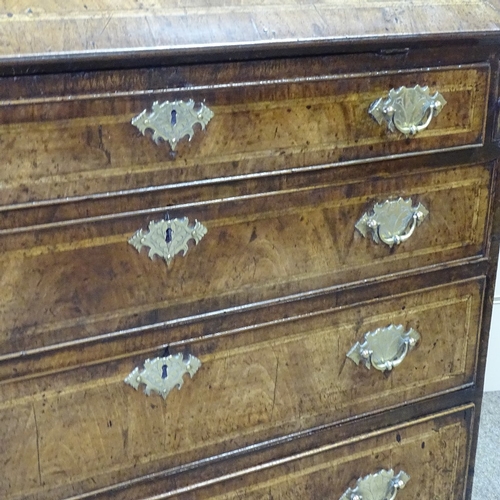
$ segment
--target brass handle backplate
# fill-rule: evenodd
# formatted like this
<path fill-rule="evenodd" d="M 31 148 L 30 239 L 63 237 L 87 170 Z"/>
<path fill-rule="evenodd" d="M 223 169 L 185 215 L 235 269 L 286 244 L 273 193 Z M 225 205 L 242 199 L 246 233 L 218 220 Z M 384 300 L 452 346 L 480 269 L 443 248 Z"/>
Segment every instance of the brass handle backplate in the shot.
<path fill-rule="evenodd" d="M 369 232 L 376 243 L 382 242 L 391 247 L 399 244 L 409 239 L 414 232 L 416 227 L 426 218 L 429 212 L 420 202 L 417 206 L 412 206 L 412 200 L 400 198 L 396 200 L 387 200 L 382 203 L 376 203 L 371 211 L 366 212 L 355 225 L 356 229 L 366 238 Z"/>
<path fill-rule="evenodd" d="M 395 475 L 393 469 L 387 470 L 383 469 L 376 473 L 358 479 L 354 489 L 349 488 L 342 496 L 339 500 L 394 500 L 399 490 L 404 488 L 411 477 L 406 472 L 402 471 Z"/>
<path fill-rule="evenodd" d="M 420 339 L 420 334 L 415 330 L 411 328 L 405 333 L 403 325 L 390 325 L 384 328 L 379 328 L 374 331 L 366 333 L 363 342 L 357 342 L 346 355 L 357 364 L 363 363 L 369 370 L 371 365 L 378 370 L 383 371 L 389 371 L 401 364 L 410 350 L 414 348 Z"/>
<path fill-rule="evenodd" d="M 427 86 L 423 87 L 416 85 L 415 87 L 409 88 L 403 86 L 397 89 L 391 89 L 386 97 L 380 98 L 373 102 L 368 111 L 371 116 L 380 124 L 385 123 L 391 132 L 398 130 L 407 137 L 426 129 L 429 125 L 434 117 L 438 115 L 446 103 L 446 101 L 438 91 L 432 96 Z"/>

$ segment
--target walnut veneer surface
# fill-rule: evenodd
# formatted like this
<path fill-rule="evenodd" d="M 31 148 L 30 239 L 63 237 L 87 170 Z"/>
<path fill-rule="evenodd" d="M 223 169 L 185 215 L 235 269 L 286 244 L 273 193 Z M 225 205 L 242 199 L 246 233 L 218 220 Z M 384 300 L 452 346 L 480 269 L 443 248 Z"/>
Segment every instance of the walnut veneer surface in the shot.
<path fill-rule="evenodd" d="M 361 478 L 385 470 L 404 471 L 411 477 L 396 500 L 470 499 L 499 236 L 497 113 L 500 46 L 500 5 L 496 0 L 376 1 L 136 1 L 29 2 L 0 1 L 0 499 L 109 499 L 338 499 Z M 419 85 L 441 94 L 447 102 L 424 130 L 408 137 L 378 124 L 368 113 L 371 103 L 394 89 Z M 192 100 L 211 109 L 214 118 L 173 147 L 132 126 L 132 119 L 155 102 Z M 198 219 L 208 230 L 202 240 L 168 264 L 132 247 L 127 240 L 154 220 Z M 429 211 L 409 239 L 391 247 L 361 234 L 354 225 L 373 205 L 401 197 Z M 346 354 L 365 334 L 391 325 L 417 330 L 421 338 L 400 364 L 385 372 L 354 363 Z M 200 370 L 164 399 L 157 394 L 147 395 L 124 382 L 125 377 L 145 360 L 180 353 L 200 359 Z"/>

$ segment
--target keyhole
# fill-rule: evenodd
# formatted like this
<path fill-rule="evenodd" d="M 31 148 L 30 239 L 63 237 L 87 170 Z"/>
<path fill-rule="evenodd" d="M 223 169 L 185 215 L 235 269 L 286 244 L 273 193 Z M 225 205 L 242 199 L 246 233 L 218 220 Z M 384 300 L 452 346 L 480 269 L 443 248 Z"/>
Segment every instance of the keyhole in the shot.
<path fill-rule="evenodd" d="M 172 240 L 172 236 L 173 232 L 171 228 L 167 228 L 166 233 L 166 239 L 165 237 L 166 243 L 170 243 Z"/>
<path fill-rule="evenodd" d="M 167 377 L 167 365 L 163 365 L 162 368 L 162 379 L 166 379 Z"/>
<path fill-rule="evenodd" d="M 176 117 L 177 113 L 176 110 L 172 110 L 171 113 L 171 125 L 174 126 L 176 125 Z"/>

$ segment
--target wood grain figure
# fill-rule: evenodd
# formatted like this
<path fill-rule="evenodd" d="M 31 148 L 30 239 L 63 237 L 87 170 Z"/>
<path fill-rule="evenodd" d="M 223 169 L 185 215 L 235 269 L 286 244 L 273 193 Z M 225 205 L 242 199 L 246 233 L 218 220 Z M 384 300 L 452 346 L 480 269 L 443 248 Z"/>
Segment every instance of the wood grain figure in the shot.
<path fill-rule="evenodd" d="M 372 1 L 156 1 L 74 0 L 41 2 L 0 0 L 0 498 L 7 500 L 237 500 L 296 500 L 343 499 L 363 481 L 389 481 L 375 487 L 398 499 L 470 499 L 500 232 L 498 87 L 500 80 L 500 4 L 498 0 Z M 168 387 L 174 385 L 169 355 L 187 365 L 195 357 L 200 363 L 165 398 L 145 390 L 148 375 Z M 413 344 L 388 332 L 417 331 Z M 176 251 L 163 258 L 148 249 L 153 245 Z M 405 478 L 405 486 L 389 482 L 391 474 Z M 197 222 L 206 229 L 201 238 L 193 227 Z M 357 357 L 347 355 L 358 345 Z"/>

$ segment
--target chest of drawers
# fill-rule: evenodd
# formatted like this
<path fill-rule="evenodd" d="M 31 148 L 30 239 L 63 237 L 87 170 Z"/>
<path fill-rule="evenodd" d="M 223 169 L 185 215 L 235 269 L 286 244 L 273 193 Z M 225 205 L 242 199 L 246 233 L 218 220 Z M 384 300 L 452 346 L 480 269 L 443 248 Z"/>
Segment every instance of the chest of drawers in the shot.
<path fill-rule="evenodd" d="M 36 8 L 22 2 L 4 2 L 0 11 L 0 471 L 1 499 L 253 499 L 426 500 L 470 498 L 498 244 L 498 145 L 497 106 L 500 45 L 500 15 L 494 2 L 439 0 L 431 6 L 407 1 L 291 3 L 78 2 Z"/>

